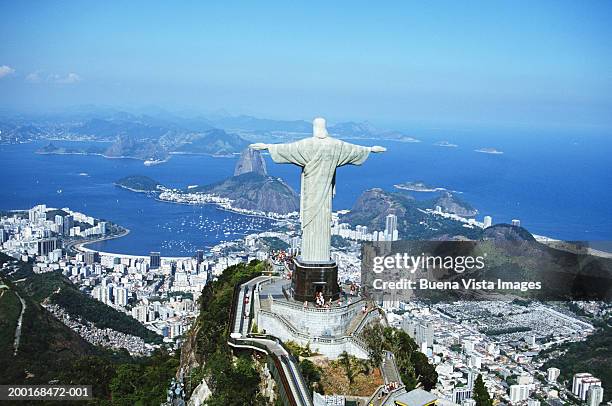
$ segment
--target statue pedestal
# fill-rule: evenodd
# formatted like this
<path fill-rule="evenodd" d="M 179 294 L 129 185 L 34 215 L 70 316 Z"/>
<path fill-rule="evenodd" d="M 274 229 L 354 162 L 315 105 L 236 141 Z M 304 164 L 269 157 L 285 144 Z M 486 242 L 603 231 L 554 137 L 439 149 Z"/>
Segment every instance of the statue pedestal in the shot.
<path fill-rule="evenodd" d="M 340 289 L 337 281 L 338 271 L 337 264 L 333 261 L 315 263 L 302 261 L 298 258 L 293 259 L 292 282 L 291 286 L 293 299 L 301 302 L 305 301 L 314 302 L 317 292 L 322 292 L 326 302 L 330 299 L 337 300 L 340 294 Z"/>

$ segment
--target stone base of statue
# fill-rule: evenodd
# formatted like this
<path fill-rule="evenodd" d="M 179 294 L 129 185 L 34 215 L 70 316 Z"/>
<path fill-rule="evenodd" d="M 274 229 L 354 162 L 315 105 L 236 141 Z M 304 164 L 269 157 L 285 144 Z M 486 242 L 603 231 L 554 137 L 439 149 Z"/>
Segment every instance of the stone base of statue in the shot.
<path fill-rule="evenodd" d="M 299 301 L 290 294 L 292 289 L 292 282 L 282 277 L 273 277 L 259 285 L 254 294 L 253 308 L 254 320 L 259 332 L 272 335 L 285 342 L 292 341 L 302 346 L 309 346 L 315 352 L 331 359 L 337 359 L 344 351 L 359 358 L 366 359 L 370 356 L 367 346 L 360 337 L 361 332 L 371 323 L 380 322 L 382 316 L 377 306 L 355 292 L 351 293 L 350 289 L 343 291 L 335 291 L 339 298 L 320 307 L 307 299 Z"/>
<path fill-rule="evenodd" d="M 294 300 L 302 302 L 306 301 L 310 302 L 314 302 L 319 291 L 323 296 L 326 302 L 330 300 L 337 300 L 340 295 L 340 288 L 337 281 L 338 275 L 338 266 L 334 261 L 322 262 L 306 262 L 299 257 L 293 259 L 292 273 L 291 294 Z"/>

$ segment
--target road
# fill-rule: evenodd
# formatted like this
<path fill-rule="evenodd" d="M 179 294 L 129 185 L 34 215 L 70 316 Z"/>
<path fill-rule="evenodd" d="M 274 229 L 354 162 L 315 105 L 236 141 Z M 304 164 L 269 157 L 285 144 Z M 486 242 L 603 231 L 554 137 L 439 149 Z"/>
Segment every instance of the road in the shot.
<path fill-rule="evenodd" d="M 20 341 L 22 327 L 23 317 L 27 306 L 23 298 L 15 291 L 14 293 L 16 294 L 20 301 L 22 307 L 20 315 L 18 320 L 17 325 L 15 332 L 14 347 L 14 356 L 16 356 L 18 352 Z"/>

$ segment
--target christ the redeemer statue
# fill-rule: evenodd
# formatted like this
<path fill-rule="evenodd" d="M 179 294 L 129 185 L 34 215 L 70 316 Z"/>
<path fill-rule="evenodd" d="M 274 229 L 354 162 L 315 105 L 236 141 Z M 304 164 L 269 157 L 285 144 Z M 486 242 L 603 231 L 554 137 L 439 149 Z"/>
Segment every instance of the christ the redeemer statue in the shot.
<path fill-rule="evenodd" d="M 347 164 L 360 165 L 366 160 L 370 152 L 385 152 L 385 148 L 380 146 L 366 147 L 352 144 L 330 137 L 327 132 L 325 119 L 317 117 L 313 122 L 313 136 L 296 142 L 284 144 L 268 144 L 258 143 L 250 145 L 251 149 L 261 150 L 268 149 L 272 159 L 277 163 L 290 163 L 302 167 L 301 184 L 300 216 L 302 232 L 301 261 L 313 263 L 330 263 L 332 197 L 335 192 L 335 180 L 336 168 Z"/>

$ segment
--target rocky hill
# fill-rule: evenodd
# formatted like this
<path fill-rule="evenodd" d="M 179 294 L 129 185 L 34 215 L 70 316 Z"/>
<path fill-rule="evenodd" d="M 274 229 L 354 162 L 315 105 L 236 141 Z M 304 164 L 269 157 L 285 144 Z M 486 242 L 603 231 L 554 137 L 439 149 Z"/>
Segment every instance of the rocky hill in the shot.
<path fill-rule="evenodd" d="M 166 351 L 157 352 L 148 357 L 133 358 L 124 350 L 112 350 L 92 345 L 59 320 L 40 304 L 42 297 L 49 297 L 49 288 L 54 293 L 58 288 L 70 283 L 56 274 L 33 274 L 30 265 L 0 253 L 0 366 L 0 384 L 48 384 L 52 380 L 61 385 L 93 385 L 93 398 L 90 404 L 159 404 L 165 400 L 167 384 L 176 371 L 179 359 L 169 356 Z M 21 328 L 18 350 L 14 356 L 15 335 L 20 318 Z M 79 313 L 70 313 L 74 319 L 87 318 L 88 310 L 79 308 Z M 71 291 L 76 295 L 87 296 L 74 288 L 63 289 Z M 93 312 L 104 315 L 104 309 L 96 308 Z M 118 312 L 88 296 L 93 301 L 113 311 Z M 91 307 L 82 303 L 76 305 L 84 308 Z M 71 296 L 57 298 L 63 301 Z M 52 297 L 47 303 L 54 302 Z"/>
<path fill-rule="evenodd" d="M 340 221 L 347 222 L 353 226 L 360 225 L 365 225 L 371 230 L 384 230 L 386 215 L 395 214 L 398 218 L 398 228 L 400 239 L 461 239 L 466 238 L 479 239 L 482 233 L 479 228 L 464 228 L 461 223 L 426 213 L 424 209 L 434 209 L 436 201 L 432 200 L 424 201 L 417 201 L 406 192 L 389 192 L 379 188 L 375 188 L 363 192 L 357 200 L 350 212 L 342 217 Z"/>
<path fill-rule="evenodd" d="M 158 190 L 158 186 L 160 186 L 160 183 L 151 178 L 146 176 L 137 175 L 133 175 L 122 178 L 116 181 L 115 185 L 132 191 L 139 192 L 154 192 Z"/>
<path fill-rule="evenodd" d="M 398 216 L 398 220 L 407 217 L 413 217 L 417 215 L 415 202 L 413 198 L 407 194 L 394 193 L 390 193 L 378 188 L 374 188 L 365 191 L 359 196 L 349 214 L 343 217 L 343 221 L 355 224 L 367 225 L 370 229 L 375 230 L 384 229 L 386 216 L 393 213 Z"/>
<path fill-rule="evenodd" d="M 244 209 L 253 210 L 267 211 L 285 214 L 299 210 L 299 197 L 292 188 L 281 179 L 253 172 L 248 172 L 237 176 L 233 176 L 222 181 L 211 185 L 205 186 L 189 190 L 215 194 L 234 200 L 233 206 Z"/>
<path fill-rule="evenodd" d="M 237 164 L 234 171 L 234 176 L 238 176 L 247 173 L 251 172 L 256 173 L 262 175 L 267 175 L 266 163 L 263 157 L 259 151 L 248 148 L 242 152 L 239 160 Z"/>
<path fill-rule="evenodd" d="M 93 354 L 95 350 L 93 346 L 88 343 L 62 323 L 55 318 L 26 292 L 12 281 L 13 277 L 23 278 L 24 276 L 33 275 L 30 270 L 24 269 L 8 278 L 6 273 L 0 275 L 0 362 L 3 366 L 0 370 L 0 383 L 4 384 L 24 382 L 27 375 L 30 382 L 47 382 L 55 377 L 63 367 L 67 363 L 77 359 L 82 356 Z M 20 317 L 22 321 L 17 356 L 13 356 L 16 331 Z M 0 253 L 0 264 L 7 262 L 14 262 L 12 258 Z"/>
<path fill-rule="evenodd" d="M 257 210 L 284 214 L 299 211 L 299 197 L 295 191 L 281 179 L 273 177 L 267 175 L 265 162 L 260 152 L 249 149 L 245 149 L 242 153 L 240 158 L 235 167 L 234 176 L 213 184 L 188 190 L 192 192 L 197 191 L 214 194 L 231 199 L 234 207 L 250 210 Z"/>
<path fill-rule="evenodd" d="M 461 216 L 466 217 L 473 217 L 478 214 L 478 210 L 473 207 L 468 203 L 460 199 L 457 196 L 447 191 L 441 194 L 433 203 L 434 206 L 440 206 L 444 212 L 451 213 Z"/>
<path fill-rule="evenodd" d="M 532 234 L 524 228 L 507 224 L 497 224 L 487 228 L 483 231 L 482 240 L 505 241 L 523 241 L 534 242 L 536 241 Z"/>
<path fill-rule="evenodd" d="M 237 208 L 285 214 L 298 211 L 300 206 L 299 195 L 286 183 L 281 179 L 267 175 L 265 163 L 259 151 L 244 150 L 235 168 L 236 175 L 215 183 L 186 189 L 184 193 L 202 193 L 213 194 L 233 200 L 233 206 Z M 117 180 L 116 185 L 137 192 L 157 192 L 160 183 L 146 176 L 134 175 Z"/>

